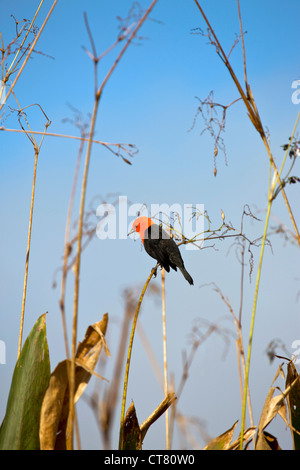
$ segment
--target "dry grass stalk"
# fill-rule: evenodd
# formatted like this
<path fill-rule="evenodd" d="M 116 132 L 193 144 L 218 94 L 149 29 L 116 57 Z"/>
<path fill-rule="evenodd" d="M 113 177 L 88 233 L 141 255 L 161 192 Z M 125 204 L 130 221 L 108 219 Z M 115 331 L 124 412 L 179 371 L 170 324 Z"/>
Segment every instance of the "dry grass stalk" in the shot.
<path fill-rule="evenodd" d="M 28 60 L 35 47 L 38 40 L 46 24 L 49 19 L 57 1 L 54 2 L 47 15 L 38 33 L 36 31 L 34 24 L 36 18 L 42 5 L 44 0 L 42 0 L 21 42 L 9 67 L 4 67 L 4 61 L 7 60 L 11 52 L 11 47 L 21 37 L 25 30 L 25 23 L 20 30 L 17 28 L 18 22 L 16 20 L 16 37 L 5 49 L 2 35 L 0 32 L 1 40 L 1 80 L 5 87 L 10 77 L 16 70 L 23 58 L 24 60 L 13 83 L 8 88 L 6 95 L 0 101 L 0 112 L 9 97 L 12 94 L 18 106 L 18 120 L 22 130 L 19 132 L 24 132 L 33 145 L 35 157 L 34 161 L 33 180 L 31 194 L 31 199 L 26 254 L 21 314 L 18 348 L 18 358 L 21 352 L 24 320 L 27 288 L 29 260 L 30 252 L 31 236 L 33 217 L 33 211 L 35 195 L 36 179 L 38 158 L 42 143 L 50 122 L 41 106 L 37 105 L 40 109 L 47 120 L 44 131 L 39 134 L 42 136 L 39 146 L 31 129 L 24 110 L 32 105 L 22 108 L 14 92 L 14 87 L 16 83 L 21 75 Z M 28 39 L 30 31 L 34 33 L 34 39 L 31 44 Z M 23 117 L 29 130 L 25 130 L 21 121 Z M 26 24 L 30 22 L 23 20 Z M 27 40 L 29 44 L 25 45 Z M 6 70 L 5 76 L 4 69 Z M 3 91 L 3 86 L 1 92 Z"/>
<path fill-rule="evenodd" d="M 167 343 L 166 324 L 166 320 L 165 297 L 165 270 L 163 269 L 161 270 L 162 288 L 162 314 L 163 336 L 163 353 L 164 375 L 164 390 L 165 396 L 166 398 L 169 392 L 168 381 L 167 355 Z M 166 431 L 166 449 L 170 451 L 170 440 L 169 417 L 168 408 L 165 413 Z"/>
<path fill-rule="evenodd" d="M 95 99 L 90 128 L 88 146 L 85 159 L 84 171 L 81 192 L 78 227 L 77 251 L 75 269 L 74 305 L 73 310 L 72 346 L 72 355 L 70 375 L 70 407 L 69 426 L 67 434 L 67 449 L 73 449 L 73 431 L 74 409 L 75 366 L 76 340 L 77 332 L 78 310 L 79 288 L 80 261 L 81 257 L 81 247 L 84 209 L 89 165 L 91 156 L 92 143 L 100 100 L 104 89 L 109 79 L 134 38 L 158 0 L 154 0 L 139 20 L 137 20 L 132 32 L 127 36 L 126 34 L 122 36 L 122 40 L 126 40 L 125 44 L 99 87 L 97 83 L 97 68 L 99 61 L 91 32 L 88 24 L 86 14 L 85 18 L 87 29 L 90 39 L 92 50 L 92 59 L 94 64 L 95 84 Z"/>
<path fill-rule="evenodd" d="M 265 146 L 268 156 L 270 164 L 274 171 L 273 181 L 269 183 L 268 205 L 263 235 L 258 269 L 257 274 L 254 297 L 251 321 L 248 344 L 248 348 L 244 389 L 242 416 L 241 422 L 240 445 L 241 449 L 243 445 L 243 437 L 245 422 L 246 406 L 248 383 L 251 353 L 254 328 L 254 324 L 262 264 L 270 213 L 276 185 L 278 184 L 287 208 L 297 239 L 298 244 L 300 245 L 300 236 L 294 216 L 288 200 L 280 177 L 282 169 L 278 171 L 270 148 L 269 141 L 264 130 L 256 104 L 247 78 L 245 46 L 244 41 L 244 33 L 242 29 L 242 24 L 239 1 L 237 0 L 241 36 L 242 40 L 245 88 L 244 91 L 229 61 L 229 55 L 226 55 L 214 31 L 198 1 L 194 0 L 207 26 L 208 36 L 212 45 L 216 48 L 216 52 L 224 63 L 231 76 L 244 103 L 248 112 L 248 115 L 252 123 L 259 134 Z M 298 120 L 298 117 L 293 132 L 294 134 Z"/>
<path fill-rule="evenodd" d="M 300 236 L 294 216 L 285 192 L 280 178 L 280 174 L 275 163 L 269 144 L 267 137 L 265 133 L 255 101 L 248 81 L 245 82 L 246 93 L 243 89 L 229 61 L 229 55 L 226 55 L 214 31 L 198 1 L 199 0 L 194 0 L 204 19 L 207 25 L 209 37 L 212 45 L 214 45 L 219 56 L 224 63 L 230 74 L 247 109 L 249 118 L 261 137 L 265 146 L 268 156 L 276 177 L 275 184 L 276 182 L 280 186 L 285 203 L 293 226 L 297 237 L 298 244 L 300 245 Z M 246 60 L 244 40 L 244 33 L 242 29 L 242 25 L 239 4 L 239 0 L 237 0 L 237 3 L 239 11 L 239 17 L 243 50 L 244 76 L 247 81 L 246 66 Z"/>
<path fill-rule="evenodd" d="M 8 98 L 12 92 L 17 82 L 23 71 L 23 70 L 39 39 L 41 34 L 42 34 L 43 30 L 47 23 L 56 5 L 58 0 L 54 0 L 54 1 L 50 9 L 33 42 L 20 68 L 14 81 L 10 87 L 3 101 L 0 105 L 0 112 Z M 37 12 L 37 14 L 39 10 L 44 0 L 42 0 L 42 1 L 39 6 Z M 8 78 L 6 77 L 3 82 L 6 82 Z M 30 26 L 30 28 L 33 23 L 33 21 L 32 21 Z M 34 19 L 37 16 L 35 15 Z"/>
<path fill-rule="evenodd" d="M 120 424 L 119 449 L 122 449 L 123 442 L 124 422 L 126 401 L 128 384 L 129 373 L 133 343 L 138 317 L 143 299 L 146 292 L 148 286 L 152 278 L 156 273 L 158 263 L 155 268 L 152 269 L 150 274 L 144 286 L 141 294 L 139 300 L 136 310 L 132 326 L 128 350 L 124 382 L 123 390 L 122 403 L 121 415 Z"/>
<path fill-rule="evenodd" d="M 29 260 L 31 240 L 31 236 L 33 216 L 34 201 L 35 197 L 36 179 L 37 168 L 38 158 L 43 140 L 46 132 L 50 124 L 49 120 L 44 112 L 40 106 L 40 108 L 47 119 L 43 136 L 39 145 L 37 143 L 35 139 L 31 134 L 31 130 L 26 117 L 25 118 L 29 128 L 29 132 L 24 130 L 31 143 L 33 144 L 35 156 L 34 165 L 33 178 L 30 209 L 29 222 L 27 241 L 25 268 L 23 289 L 22 304 L 20 326 L 18 348 L 18 359 L 21 352 L 24 321 L 25 311 L 26 297 L 28 276 Z M 19 112 L 20 114 L 19 121 L 22 128 L 21 116 L 25 116 L 23 111 L 21 108 Z"/>

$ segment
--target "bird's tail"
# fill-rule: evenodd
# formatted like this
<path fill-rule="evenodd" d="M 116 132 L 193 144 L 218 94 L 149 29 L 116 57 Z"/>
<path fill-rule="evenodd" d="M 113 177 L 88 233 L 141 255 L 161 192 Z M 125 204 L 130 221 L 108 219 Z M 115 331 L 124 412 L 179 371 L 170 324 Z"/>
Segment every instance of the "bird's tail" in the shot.
<path fill-rule="evenodd" d="M 189 283 L 191 285 L 195 284 L 194 283 L 192 278 L 189 274 L 184 267 L 183 268 L 179 268 L 182 273 L 184 277 Z"/>

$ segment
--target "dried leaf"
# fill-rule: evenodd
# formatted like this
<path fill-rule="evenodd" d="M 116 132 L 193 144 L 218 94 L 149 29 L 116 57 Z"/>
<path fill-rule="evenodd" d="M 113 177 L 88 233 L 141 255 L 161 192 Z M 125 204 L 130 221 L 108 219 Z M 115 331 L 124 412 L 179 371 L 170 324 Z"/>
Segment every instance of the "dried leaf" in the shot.
<path fill-rule="evenodd" d="M 78 346 L 76 354 L 76 372 L 75 382 L 77 386 L 74 399 L 75 404 L 77 402 L 84 391 L 93 373 L 100 355 L 101 350 L 103 346 L 107 355 L 110 356 L 104 335 L 106 331 L 108 319 L 108 315 L 105 314 L 102 321 L 88 327 L 84 339 Z"/>
<path fill-rule="evenodd" d="M 266 431 L 263 431 L 260 436 L 260 438 L 255 447 L 255 450 L 281 450 L 276 437 L 275 437 Z"/>
<path fill-rule="evenodd" d="M 274 418 L 278 413 L 288 426 L 286 415 L 286 405 L 285 400 L 287 393 L 287 389 L 283 392 L 276 396 L 273 396 L 276 389 L 277 388 L 272 386 L 269 391 L 263 407 L 258 427 L 258 431 L 256 440 L 255 449 L 259 450 L 268 448 L 271 449 L 270 443 L 266 439 L 266 434 L 264 430 L 267 426 Z M 277 371 L 276 377 L 278 377 L 278 372 L 282 369 L 279 367 L 280 370 Z"/>
<path fill-rule="evenodd" d="M 123 425 L 123 441 L 122 450 L 142 450 L 142 441 L 141 432 L 138 421 L 133 401 L 130 405 L 125 417 Z"/>
<path fill-rule="evenodd" d="M 290 419 L 290 423 L 292 431 L 294 450 L 300 450 L 300 434 L 299 436 L 300 428 L 300 382 L 299 379 L 291 390 L 287 398 Z M 293 363 L 289 362 L 287 368 L 286 387 L 290 386 L 299 376 L 299 375 Z"/>
<path fill-rule="evenodd" d="M 256 116 L 249 113 L 247 113 L 252 123 L 258 132 L 260 132 L 260 127 Z"/>
<path fill-rule="evenodd" d="M 59 363 L 51 375 L 48 388 L 45 394 L 41 410 L 40 425 L 40 446 L 42 450 L 61 449 L 65 449 L 66 445 L 66 428 L 69 411 L 69 390 L 68 371 L 71 361 L 65 360 Z M 104 336 L 106 330 L 109 316 L 105 314 L 100 322 L 88 327 L 85 337 L 81 343 L 79 343 L 76 354 L 75 379 L 75 394 L 74 401 L 77 402 L 84 391 L 97 363 L 103 344 L 108 352 Z"/>
<path fill-rule="evenodd" d="M 256 430 L 256 426 L 252 426 L 254 427 L 250 427 L 244 432 L 243 437 L 243 442 L 245 443 L 251 439 L 252 439 L 255 434 Z M 229 446 L 228 450 L 238 450 L 240 446 L 240 436 Z"/>
<path fill-rule="evenodd" d="M 51 375 L 48 388 L 44 397 L 41 411 L 40 422 L 40 429 L 39 433 L 40 439 L 40 446 L 41 450 L 46 450 L 61 449 L 65 448 L 65 432 L 68 413 L 68 407 L 69 399 L 67 391 L 68 386 L 67 365 L 67 361 L 60 362 Z"/>
<path fill-rule="evenodd" d="M 258 114 L 258 112 L 255 102 L 252 92 L 252 91 L 249 84 L 247 84 L 247 90 L 249 98 L 250 104 L 251 102 L 252 107 L 254 110 L 255 114 Z"/>
<path fill-rule="evenodd" d="M 132 165 L 132 162 L 131 162 L 123 156 L 122 157 L 123 161 L 129 165 Z"/>
<path fill-rule="evenodd" d="M 273 397 L 276 387 L 271 387 L 269 391 L 266 399 L 264 405 L 260 419 L 258 429 L 258 436 L 273 419 L 279 411 L 283 405 L 284 396 L 283 398 L 282 394 Z"/>
<path fill-rule="evenodd" d="M 232 440 L 234 431 L 236 426 L 238 422 L 238 420 L 237 420 L 230 429 L 229 429 L 219 436 L 213 439 L 205 446 L 203 450 L 227 450 L 230 448 L 230 444 Z"/>
<path fill-rule="evenodd" d="M 148 418 L 139 426 L 134 405 L 132 402 L 126 414 L 123 425 L 120 435 L 120 450 L 141 450 L 143 441 L 146 434 L 150 426 L 173 404 L 176 399 L 175 393 L 169 392 L 160 404 Z"/>

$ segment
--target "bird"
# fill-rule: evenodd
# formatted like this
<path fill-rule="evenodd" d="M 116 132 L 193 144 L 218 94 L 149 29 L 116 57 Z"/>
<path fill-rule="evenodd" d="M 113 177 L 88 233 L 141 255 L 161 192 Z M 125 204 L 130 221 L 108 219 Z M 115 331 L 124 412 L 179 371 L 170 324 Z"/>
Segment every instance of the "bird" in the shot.
<path fill-rule="evenodd" d="M 159 263 L 161 267 L 170 273 L 170 268 L 176 271 L 179 269 L 190 285 L 193 285 L 194 283 L 192 278 L 185 268 L 181 254 L 177 245 L 167 232 L 160 226 L 154 223 L 149 217 L 141 216 L 134 220 L 132 229 L 128 235 L 137 231 L 140 237 L 146 252 Z"/>

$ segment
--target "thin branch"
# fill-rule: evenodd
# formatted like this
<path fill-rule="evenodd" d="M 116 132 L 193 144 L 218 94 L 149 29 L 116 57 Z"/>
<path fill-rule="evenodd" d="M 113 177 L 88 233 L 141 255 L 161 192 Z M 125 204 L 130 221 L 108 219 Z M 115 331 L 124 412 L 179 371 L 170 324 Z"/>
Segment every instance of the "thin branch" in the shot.
<path fill-rule="evenodd" d="M 200 102 L 200 106 L 198 108 L 194 118 L 193 123 L 189 131 L 190 132 L 194 127 L 199 113 L 201 113 L 205 126 L 201 133 L 201 136 L 204 132 L 208 131 L 214 140 L 214 176 L 218 175 L 217 174 L 216 163 L 216 158 L 218 154 L 219 149 L 223 151 L 226 164 L 227 162 L 226 149 L 221 133 L 225 132 L 226 118 L 226 113 L 228 109 L 237 102 L 243 98 L 239 97 L 227 105 L 223 105 L 219 103 L 214 102 L 213 95 L 213 91 L 211 91 L 205 100 L 202 101 L 201 99 L 197 98 Z M 217 113 L 217 108 L 222 108 L 222 119 L 220 120 Z"/>
<path fill-rule="evenodd" d="M 296 222 L 287 197 L 282 184 L 279 173 L 272 154 L 260 117 L 249 83 L 246 83 L 246 87 L 247 95 L 244 91 L 217 37 L 205 14 L 198 1 L 199 0 L 194 0 L 201 14 L 204 19 L 213 38 L 212 42 L 215 46 L 218 54 L 221 58 L 230 74 L 234 82 L 247 109 L 250 120 L 260 135 L 263 141 L 276 177 L 277 182 L 281 188 L 283 197 L 291 220 L 295 231 L 297 235 L 298 244 L 300 245 L 300 236 Z"/>
<path fill-rule="evenodd" d="M 18 352 L 18 359 L 21 352 L 23 331 L 25 311 L 26 296 L 27 288 L 28 275 L 29 259 L 31 240 L 32 225 L 33 215 L 33 211 L 35 195 L 36 181 L 37 163 L 42 141 L 38 147 L 36 142 L 33 142 L 29 134 L 27 134 L 28 138 L 30 139 L 33 144 L 35 153 L 35 157 L 32 188 L 31 200 L 28 231 L 27 244 L 26 254 L 25 269 L 23 289 L 22 305 L 20 327 L 19 335 Z M 49 119 L 45 125 L 45 134 L 50 123 Z M 20 109 L 20 114 L 24 113 Z"/>
<path fill-rule="evenodd" d="M 170 391 L 161 403 L 149 417 L 142 423 L 140 427 L 142 439 L 143 440 L 150 426 L 165 412 L 167 412 L 168 408 L 176 401 L 176 397 L 174 393 Z"/>
<path fill-rule="evenodd" d="M 120 52 L 113 65 L 107 74 L 97 92 L 98 95 L 101 96 L 102 92 L 110 77 L 114 71 L 125 52 L 128 47 L 136 35 L 137 32 L 145 21 L 154 7 L 158 0 L 154 0 L 146 11 L 143 16 L 138 22 L 137 26 L 135 27 L 125 45 Z"/>
<path fill-rule="evenodd" d="M 19 70 L 17 75 L 14 81 L 8 91 L 3 101 L 0 105 L 0 112 L 17 82 L 34 48 L 35 47 L 38 40 L 51 15 L 58 0 L 54 0 L 54 1 L 42 25 L 36 37 L 33 42 L 29 51 L 22 65 Z"/>
<path fill-rule="evenodd" d="M 73 183 L 69 204 L 67 216 L 66 228 L 65 233 L 65 238 L 64 255 L 62 271 L 61 292 L 61 296 L 59 302 L 61 312 L 63 328 L 64 339 L 66 352 L 66 358 L 69 359 L 69 350 L 67 332 L 67 328 L 65 314 L 65 295 L 66 283 L 68 268 L 68 260 L 70 253 L 70 232 L 71 218 L 73 207 L 80 165 L 84 146 L 85 139 L 81 139 L 80 148 L 79 148 Z M 82 136 L 86 135 L 85 134 L 83 129 Z"/>
<path fill-rule="evenodd" d="M 88 137 L 80 136 L 76 136 L 64 134 L 52 133 L 47 133 L 46 136 L 63 138 L 67 138 L 86 142 L 90 141 Z M 92 139 L 92 142 L 106 146 L 125 146 L 125 145 L 129 146 L 133 146 L 133 144 L 123 143 L 118 143 L 108 142 L 97 140 Z M 13 129 L 2 127 L 0 127 L 0 131 L 23 133 L 26 131 L 18 129 Z M 31 134 L 38 135 L 44 135 L 44 132 L 40 131 L 31 131 Z"/>
<path fill-rule="evenodd" d="M 242 42 L 243 58 L 244 70 L 244 74 L 245 86 L 247 87 L 248 82 L 247 78 L 246 61 L 246 57 L 244 39 L 244 34 L 242 26 L 242 21 L 241 16 L 240 5 L 239 0 L 237 0 L 238 11 L 240 27 L 241 36 Z"/>
<path fill-rule="evenodd" d="M 27 37 L 32 27 L 40 9 L 44 1 L 45 0 L 41 0 L 40 4 L 34 16 L 29 27 L 17 52 L 6 74 L 5 81 L 4 79 L 5 83 L 8 79 L 9 75 L 11 75 L 16 67 L 19 61 L 16 64 L 14 68 L 13 69 L 13 65 L 17 58 L 22 48 L 25 43 Z M 17 35 L 17 37 L 21 35 L 21 33 L 20 31 Z"/>
<path fill-rule="evenodd" d="M 73 449 L 73 431 L 74 413 L 75 415 L 74 406 L 75 378 L 75 363 L 77 335 L 78 308 L 79 296 L 79 280 L 82 236 L 83 226 L 83 220 L 85 200 L 87 183 L 88 171 L 91 153 L 92 142 L 95 126 L 99 100 L 95 100 L 91 124 L 90 135 L 84 169 L 83 179 L 81 193 L 79 217 L 78 229 L 77 250 L 75 269 L 75 279 L 74 298 L 73 317 L 72 340 L 72 356 L 69 378 L 69 382 L 70 392 L 69 396 L 70 400 L 67 430 L 67 449 Z"/>
<path fill-rule="evenodd" d="M 29 258 L 31 239 L 33 212 L 34 201 L 36 182 L 36 174 L 38 158 L 38 153 L 39 152 L 35 151 L 35 157 L 32 188 L 31 201 L 30 210 L 29 223 L 27 241 L 26 257 L 25 266 L 24 282 L 23 289 L 22 306 L 21 317 L 19 337 L 18 350 L 18 359 L 21 352 L 22 343 L 23 329 L 24 321 L 25 307 L 27 287 L 28 271 L 29 262 Z"/>
<path fill-rule="evenodd" d="M 242 334 L 242 330 L 241 326 L 240 319 L 238 320 L 234 312 L 230 302 L 228 298 L 224 296 L 222 292 L 217 285 L 213 283 L 214 289 L 219 295 L 223 302 L 226 304 L 233 319 L 238 338 L 237 337 L 236 343 L 238 356 L 239 376 L 240 380 L 241 398 L 243 404 L 243 388 L 241 372 L 240 363 L 241 358 L 243 369 L 243 374 L 245 379 L 246 373 L 245 355 L 244 352 Z M 247 398 L 250 420 L 251 426 L 254 426 L 250 394 L 249 388 L 247 391 Z"/>
<path fill-rule="evenodd" d="M 97 55 L 95 45 L 92 34 L 90 29 L 86 12 L 84 12 L 84 20 L 88 35 L 91 43 L 93 53 L 93 57 L 89 52 L 89 55 L 92 59 L 94 63 L 94 80 L 95 94 L 95 98 L 97 91 L 98 75 L 97 69 L 98 71 L 98 66 L 97 68 L 98 62 Z"/>
<path fill-rule="evenodd" d="M 128 157 L 132 158 L 138 151 L 135 145 L 130 143 L 120 143 L 108 142 L 92 139 L 92 143 L 99 144 L 103 146 L 117 157 L 121 157 L 125 163 L 130 164 L 132 163 L 124 157 L 121 152 L 124 152 Z M 65 134 L 50 133 L 44 134 L 44 132 L 38 131 L 29 131 L 33 135 L 38 135 L 70 139 L 79 140 L 83 142 L 89 142 L 90 139 L 88 137 L 67 135 Z M 3 127 L 0 127 L 0 131 L 14 132 L 19 133 L 28 133 L 23 129 L 11 129 Z M 116 150 L 114 149 L 116 146 Z"/>

